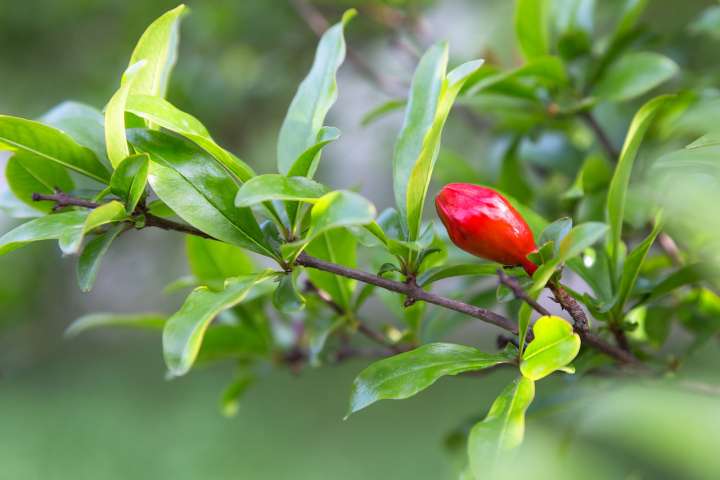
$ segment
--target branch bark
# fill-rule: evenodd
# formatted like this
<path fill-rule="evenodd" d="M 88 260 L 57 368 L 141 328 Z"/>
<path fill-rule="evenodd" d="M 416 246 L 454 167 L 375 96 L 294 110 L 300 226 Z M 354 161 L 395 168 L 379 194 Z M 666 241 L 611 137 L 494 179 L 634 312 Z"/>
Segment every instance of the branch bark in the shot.
<path fill-rule="evenodd" d="M 594 133 L 599 143 L 609 157 L 611 161 L 615 162 L 618 160 L 619 154 L 618 150 L 614 147 L 608 135 L 596 119 L 591 112 L 581 112 L 580 117 Z"/>

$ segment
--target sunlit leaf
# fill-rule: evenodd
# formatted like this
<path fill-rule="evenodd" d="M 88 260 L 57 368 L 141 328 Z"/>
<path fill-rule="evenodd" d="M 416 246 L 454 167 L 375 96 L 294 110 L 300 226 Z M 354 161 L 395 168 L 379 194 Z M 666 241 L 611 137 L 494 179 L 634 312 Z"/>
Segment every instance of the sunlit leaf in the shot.
<path fill-rule="evenodd" d="M 156 330 L 160 330 L 165 323 L 167 316 L 159 313 L 135 313 L 131 314 L 109 313 L 94 313 L 78 318 L 66 329 L 65 334 L 72 337 L 88 330 L 107 327 L 119 327 L 138 328 Z"/>
<path fill-rule="evenodd" d="M 514 19 L 515 25 L 515 34 L 520 49 L 526 59 L 531 59 L 548 54 L 549 47 L 548 4 L 547 0 L 516 0 Z"/>
<path fill-rule="evenodd" d="M 579 337 L 573 330 L 572 325 L 560 317 L 554 316 L 543 316 L 538 319 L 533 326 L 534 339 L 528 345 L 522 355 L 520 369 L 524 377 L 536 381 L 569 364 L 578 354 L 581 342 Z"/>
<path fill-rule="evenodd" d="M 235 199 L 235 204 L 240 207 L 247 207 L 270 200 L 288 200 L 308 202 L 315 202 L 328 191 L 323 185 L 304 177 L 299 176 L 289 177 L 277 174 L 267 174 L 254 177 L 241 186 Z"/>
<path fill-rule="evenodd" d="M 145 154 L 136 154 L 128 157 L 118 164 L 111 178 L 110 184 L 111 192 L 122 199 L 126 204 L 126 209 L 128 213 L 132 213 L 140 200 L 145 191 L 149 167 L 149 157 Z"/>
<path fill-rule="evenodd" d="M 219 290 L 224 286 L 225 279 L 251 273 L 255 270 L 253 264 L 247 253 L 237 246 L 191 235 L 187 235 L 186 240 L 186 252 L 191 273 L 200 284 L 208 286 L 212 289 Z"/>

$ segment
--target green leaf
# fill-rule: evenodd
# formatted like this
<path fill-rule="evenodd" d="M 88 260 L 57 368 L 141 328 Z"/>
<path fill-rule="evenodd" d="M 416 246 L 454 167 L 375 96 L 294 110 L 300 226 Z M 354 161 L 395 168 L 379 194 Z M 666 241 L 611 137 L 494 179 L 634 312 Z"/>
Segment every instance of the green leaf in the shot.
<path fill-rule="evenodd" d="M 395 200 L 402 219 L 408 240 L 416 240 L 420 232 L 424 202 L 434 166 L 439 150 L 443 127 L 456 97 L 468 77 L 482 65 L 482 61 L 469 62 L 461 65 L 446 75 L 448 56 L 448 48 L 446 43 L 440 43 L 431 47 L 422 57 L 413 77 L 409 101 L 405 113 L 403 126 L 396 142 L 393 161 L 393 176 Z"/>
<path fill-rule="evenodd" d="M 520 307 L 518 314 L 518 329 L 519 349 L 520 355 L 524 351 L 527 338 L 527 334 L 533 311 L 529 304 L 523 302 Z M 539 288 L 534 290 L 527 292 L 529 297 L 536 301 L 540 292 Z"/>
<path fill-rule="evenodd" d="M 356 267 L 356 254 L 357 242 L 354 236 L 346 229 L 336 229 L 325 232 L 307 245 L 307 252 L 311 255 L 343 266 L 352 268 Z M 353 291 L 356 281 L 329 273 L 313 269 L 307 269 L 306 273 L 315 286 L 326 292 L 341 307 L 346 311 L 350 310 Z"/>
<path fill-rule="evenodd" d="M 644 261 L 652 245 L 660 232 L 662 228 L 662 222 L 660 216 L 657 217 L 653 229 L 649 235 L 631 252 L 627 256 L 623 266 L 623 270 L 618 289 L 614 308 L 614 312 L 618 317 L 622 312 L 624 307 L 634 288 Z"/>
<path fill-rule="evenodd" d="M 503 266 L 495 263 L 486 263 L 484 264 L 469 264 L 449 265 L 434 267 L 427 270 L 417 277 L 417 282 L 419 286 L 426 286 L 443 279 L 461 276 L 492 276 L 497 275 L 497 269 Z"/>
<path fill-rule="evenodd" d="M 129 214 L 133 212 L 145 191 L 149 167 L 149 157 L 145 154 L 138 154 L 129 156 L 119 163 L 111 178 L 110 184 L 111 192 L 122 199 L 126 205 L 126 210 Z"/>
<path fill-rule="evenodd" d="M 566 366 L 577 356 L 581 345 L 580 337 L 573 330 L 572 325 L 560 317 L 554 316 L 543 316 L 538 319 L 533 326 L 534 339 L 528 345 L 521 357 L 520 369 L 523 376 L 534 381 L 541 379 Z"/>
<path fill-rule="evenodd" d="M 279 279 L 278 285 L 274 292 L 272 300 L 275 307 L 279 310 L 285 313 L 294 313 L 304 309 L 306 303 L 305 299 L 298 290 L 297 285 L 297 270 L 283 275 Z"/>
<path fill-rule="evenodd" d="M 235 205 L 241 207 L 246 207 L 272 200 L 288 200 L 308 202 L 315 202 L 328 191 L 324 186 L 308 178 L 300 176 L 288 177 L 278 174 L 267 174 L 254 177 L 241 186 L 235 198 Z"/>
<path fill-rule="evenodd" d="M 142 129 L 129 132 L 131 142 L 136 149 L 149 154 L 151 161 L 148 180 L 156 194 L 186 222 L 219 240 L 246 248 L 266 256 L 277 258 L 277 256 L 267 244 L 255 218 L 249 209 L 235 207 L 234 202 L 238 186 L 226 171 L 209 157 L 207 153 L 188 140 L 172 136 L 162 132 Z"/>
<path fill-rule="evenodd" d="M 525 412 L 534 399 L 535 391 L 535 385 L 533 381 L 525 377 L 519 377 L 506 387 L 494 401 L 485 419 L 477 424 L 471 429 L 468 439 L 468 452 L 470 467 L 476 479 L 485 478 L 500 454 L 519 446 L 523 442 L 525 427 Z"/>
<path fill-rule="evenodd" d="M 80 317 L 73 322 L 65 331 L 65 335 L 69 337 L 73 337 L 88 330 L 103 327 L 123 327 L 138 328 L 158 330 L 162 328 L 165 323 L 166 315 L 155 313 L 141 313 L 129 314 L 107 313 L 95 313 Z"/>
<path fill-rule="evenodd" d="M 91 150 L 78 144 L 68 135 L 61 131 L 38 122 L 0 114 L 0 149 L 4 149 L 29 154 L 74 170 L 88 177 L 105 184 L 109 182 L 110 174 Z"/>
<path fill-rule="evenodd" d="M 88 292 L 92 289 L 102 260 L 114 239 L 125 229 L 124 225 L 118 224 L 89 241 L 83 250 L 78 260 L 76 273 L 81 291 Z"/>
<path fill-rule="evenodd" d="M 336 140 L 340 137 L 340 132 L 337 128 L 331 127 L 322 127 L 318 133 L 317 142 L 302 153 L 294 163 L 286 175 L 290 177 L 294 176 L 313 177 L 319 163 L 320 153 L 325 146 Z"/>
<path fill-rule="evenodd" d="M 587 222 L 576 226 L 560 241 L 559 245 L 558 254 L 561 262 L 565 262 L 570 259 L 579 255 L 587 248 L 591 246 L 605 235 L 608 229 L 606 224 L 599 222 Z"/>
<path fill-rule="evenodd" d="M 232 307 L 243 301 L 250 291 L 255 285 L 272 277 L 274 272 L 263 272 L 258 274 L 239 277 L 228 280 L 223 291 L 219 292 L 210 291 L 207 287 L 200 287 L 196 289 L 188 296 L 180 310 L 169 318 L 163 331 L 163 348 L 165 361 L 171 375 L 176 376 L 184 375 L 190 370 L 199 352 L 206 331 L 213 318 L 222 311 Z"/>
<path fill-rule="evenodd" d="M 5 177 L 11 191 L 17 198 L 33 208 L 46 213 L 50 212 L 56 203 L 49 201 L 37 202 L 32 199 L 33 193 L 53 194 L 57 188 L 63 191 L 71 191 L 74 187 L 74 183 L 65 168 L 54 162 L 49 162 L 43 158 L 20 150 L 9 159 L 5 171 Z"/>
<path fill-rule="evenodd" d="M 160 97 L 143 95 L 130 95 L 127 101 L 126 110 L 154 124 L 183 136 L 195 143 L 215 158 L 239 180 L 245 183 L 256 174 L 251 167 L 231 153 L 220 146 L 215 142 L 203 124 L 196 118 L 182 111 L 166 100 Z"/>
<path fill-rule="evenodd" d="M 614 101 L 626 101 L 644 94 L 668 80 L 677 73 L 678 67 L 672 60 L 660 54 L 648 52 L 634 52 L 625 55 L 609 67 L 600 80 L 593 91 L 593 95 L 605 100 Z"/>
<path fill-rule="evenodd" d="M 105 139 L 107 155 L 113 168 L 117 167 L 121 161 L 130 155 L 130 151 L 127 143 L 125 117 L 126 103 L 134 82 L 139 78 L 140 74 L 146 67 L 146 61 L 141 61 L 129 66 L 122 75 L 120 87 L 112 96 L 105 108 L 104 122 L 105 130 Z"/>
<path fill-rule="evenodd" d="M 74 210 L 71 211 L 47 215 L 27 222 L 4 234 L 0 239 L 0 255 L 4 254 L 24 246 L 28 243 L 45 240 L 58 240 L 67 236 L 76 236 L 77 232 L 81 232 L 89 213 L 87 210 Z"/>
<path fill-rule="evenodd" d="M 254 268 L 252 261 L 246 253 L 238 247 L 230 244 L 202 238 L 192 235 L 186 235 L 186 250 L 190 271 L 201 285 L 205 285 L 214 290 L 221 290 L 227 278 L 253 273 Z"/>
<path fill-rule="evenodd" d="M 545 55 L 549 52 L 549 45 L 548 6 L 546 0 L 517 0 L 516 4 L 514 17 L 515 33 L 520 50 L 526 59 L 531 59 Z"/>
<path fill-rule="evenodd" d="M 524 65 L 515 69 L 500 71 L 491 66 L 484 66 L 469 78 L 463 88 L 466 95 L 473 96 L 485 91 L 492 89 L 496 91 L 514 86 L 519 79 L 530 79 L 542 85 L 550 87 L 567 83 L 567 77 L 563 63 L 557 56 L 542 56 L 530 60 Z"/>
<path fill-rule="evenodd" d="M 314 61 L 310 71 L 299 87 L 288 110 L 279 134 L 277 149 L 278 170 L 285 175 L 289 173 L 300 156 L 319 141 L 319 136 L 326 115 L 337 98 L 336 72 L 344 60 L 346 47 L 344 37 L 344 27 L 357 12 L 352 8 L 344 13 L 341 21 L 327 30 L 319 41 Z"/>
<path fill-rule="evenodd" d="M 240 400 L 245 393 L 252 384 L 254 380 L 254 376 L 244 373 L 240 375 L 228 385 L 224 391 L 220 400 L 220 409 L 222 414 L 226 417 L 233 417 L 237 414 L 240 407 Z"/>
<path fill-rule="evenodd" d="M 553 222 L 544 229 L 539 238 L 538 244 L 543 245 L 548 242 L 552 241 L 556 250 L 555 254 L 560 246 L 561 242 L 571 231 L 573 222 L 571 218 L 565 217 Z"/>
<path fill-rule="evenodd" d="M 129 61 L 130 66 L 142 61 L 146 63 L 146 67 L 139 74 L 132 88 L 133 93 L 143 94 L 163 97 L 165 96 L 170 75 L 176 61 L 179 38 L 179 23 L 186 10 L 185 5 L 181 5 L 165 13 L 148 26 L 138 41 Z"/>
<path fill-rule="evenodd" d="M 65 255 L 74 254 L 79 252 L 86 233 L 106 224 L 125 220 L 127 216 L 124 205 L 117 201 L 113 201 L 103 204 L 89 212 L 80 228 L 74 229 L 69 229 L 60 236 L 59 241 L 60 248 Z"/>
<path fill-rule="evenodd" d="M 348 416 L 380 400 L 387 399 L 404 399 L 412 396 L 430 386 L 442 376 L 459 374 L 464 372 L 484 369 L 498 364 L 510 362 L 514 356 L 510 353 L 487 354 L 471 347 L 447 343 L 431 343 L 410 351 L 393 356 L 373 363 L 359 374 L 353 383 Z"/>
<path fill-rule="evenodd" d="M 618 251 L 620 247 L 626 197 L 633 165 L 643 139 L 653 119 L 660 109 L 665 106 L 672 96 L 661 96 L 651 100 L 642 106 L 635 115 L 631 123 L 609 188 L 607 200 L 607 216 L 610 232 L 608 240 L 611 259 L 611 265 L 616 265 L 618 256 Z"/>
<path fill-rule="evenodd" d="M 367 126 L 388 114 L 401 109 L 405 107 L 407 102 L 406 99 L 394 99 L 385 102 L 376 107 L 364 114 L 361 120 L 361 126 Z"/>
<path fill-rule="evenodd" d="M 51 109 L 40 118 L 41 122 L 64 132 L 74 139 L 77 143 L 92 150 L 98 159 L 106 160 L 106 153 L 104 131 L 104 118 L 102 112 L 91 106 L 73 101 L 65 101 Z"/>

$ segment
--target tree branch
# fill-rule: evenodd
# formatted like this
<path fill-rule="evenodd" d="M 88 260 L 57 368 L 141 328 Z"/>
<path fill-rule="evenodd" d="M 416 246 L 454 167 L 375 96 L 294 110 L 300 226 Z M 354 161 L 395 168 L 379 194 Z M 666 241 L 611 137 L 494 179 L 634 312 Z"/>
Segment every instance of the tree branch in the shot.
<path fill-rule="evenodd" d="M 507 275 L 501 267 L 497 271 L 500 283 L 508 287 L 516 298 L 526 303 L 536 311 L 542 315 L 547 316 L 551 315 L 551 313 L 534 299 L 528 295 L 516 279 Z"/>
<path fill-rule="evenodd" d="M 613 145 L 608 135 L 590 111 L 585 111 L 580 113 L 580 117 L 594 133 L 599 143 L 613 162 L 618 161 L 619 153 Z"/>

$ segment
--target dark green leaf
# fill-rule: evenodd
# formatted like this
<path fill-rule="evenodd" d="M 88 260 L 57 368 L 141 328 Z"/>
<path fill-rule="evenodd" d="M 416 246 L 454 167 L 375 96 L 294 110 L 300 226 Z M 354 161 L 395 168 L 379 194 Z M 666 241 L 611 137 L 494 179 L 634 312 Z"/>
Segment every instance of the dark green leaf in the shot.
<path fill-rule="evenodd" d="M 119 224 L 112 227 L 107 231 L 101 234 L 89 241 L 83 250 L 78 260 L 77 267 L 77 275 L 78 281 L 81 291 L 88 292 L 92 289 L 102 260 L 114 239 L 122 232 L 126 226 Z"/>
<path fill-rule="evenodd" d="M 187 235 L 186 240 L 186 252 L 191 272 L 200 284 L 208 286 L 214 290 L 221 290 L 226 279 L 252 273 L 254 269 L 253 263 L 246 253 L 237 246 L 191 235 Z"/>
<path fill-rule="evenodd" d="M 402 399 L 410 397 L 430 386 L 442 376 L 453 375 L 469 371 L 479 370 L 511 361 L 513 357 L 512 353 L 487 354 L 471 347 L 446 343 L 434 343 L 375 362 L 360 373 L 353 384 L 348 415 L 360 410 L 379 400 L 386 399 Z"/>
<path fill-rule="evenodd" d="M 145 154 L 136 154 L 128 157 L 118 164 L 111 178 L 110 184 L 111 192 L 122 199 L 125 203 L 127 212 L 132 214 L 145 191 L 149 167 L 149 157 Z"/>
<path fill-rule="evenodd" d="M 65 191 L 71 191 L 74 187 L 74 183 L 65 168 L 56 163 L 47 161 L 45 158 L 28 153 L 24 151 L 18 151 L 8 161 L 5 172 L 5 177 L 12 193 L 20 200 L 36 209 L 48 213 L 56 204 L 50 201 L 37 202 L 32 199 L 33 193 L 54 194 L 56 188 Z"/>
<path fill-rule="evenodd" d="M 275 307 L 279 310 L 285 313 L 293 313 L 302 310 L 305 306 L 305 299 L 298 290 L 297 285 L 297 272 L 290 272 L 281 276 L 277 287 L 274 292 L 272 300 Z"/>

